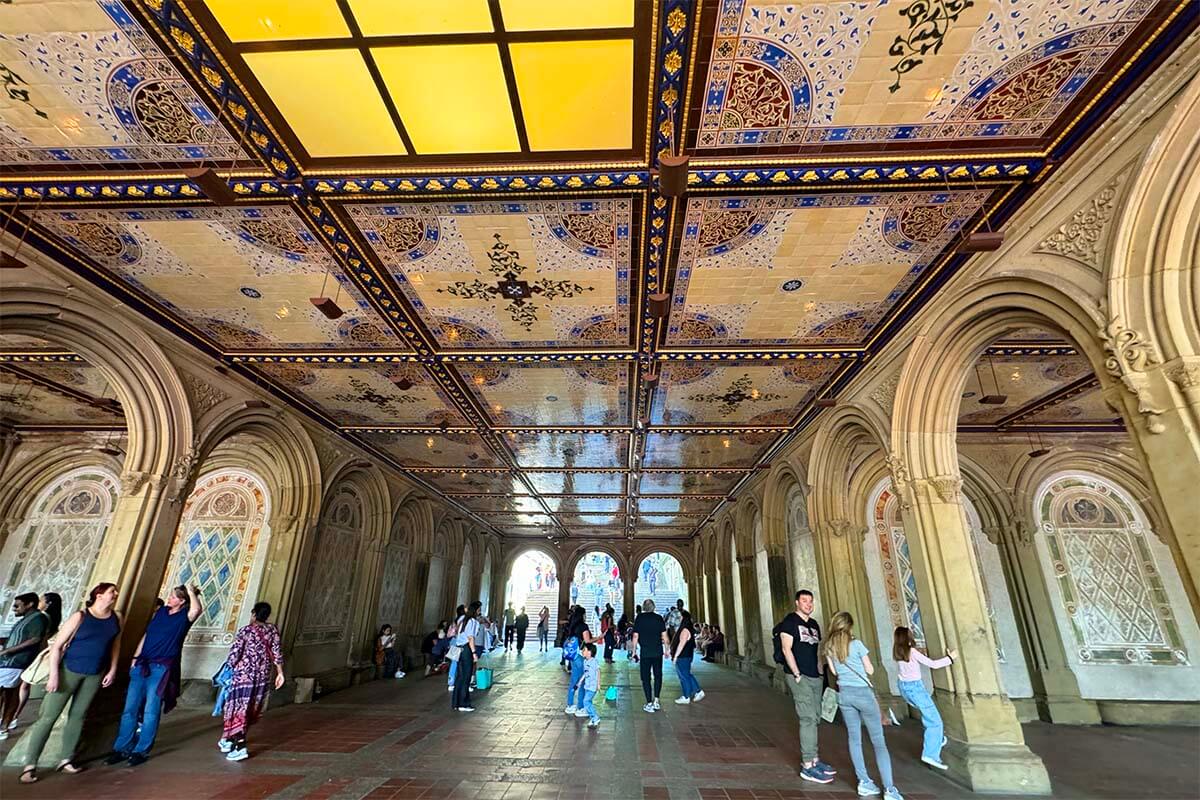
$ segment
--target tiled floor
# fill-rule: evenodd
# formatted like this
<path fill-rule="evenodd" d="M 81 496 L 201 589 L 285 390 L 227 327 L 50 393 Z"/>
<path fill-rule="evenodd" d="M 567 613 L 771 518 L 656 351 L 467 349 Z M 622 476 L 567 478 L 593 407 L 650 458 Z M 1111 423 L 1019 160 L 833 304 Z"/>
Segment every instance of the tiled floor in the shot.
<path fill-rule="evenodd" d="M 709 695 L 695 706 L 675 706 L 679 683 L 668 673 L 662 713 L 644 714 L 637 672 L 622 661 L 602 668 L 602 683 L 619 686 L 619 701 L 598 705 L 604 721 L 597 731 L 562 713 L 566 680 L 554 657 L 529 653 L 494 659 L 498 679 L 491 691 L 475 693 L 476 713 L 452 715 L 443 678 L 377 682 L 330 695 L 316 704 L 274 709 L 251 732 L 251 759 L 240 763 L 227 763 L 216 750 L 219 721 L 197 713 L 171 714 L 150 763 L 136 769 L 95 765 L 79 777 L 45 773 L 37 786 L 18 786 L 16 770 L 5 770 L 0 786 L 3 799 L 182 800 L 277 798 L 281 800 L 431 800 L 435 798 L 474 798 L 490 800 L 558 800 L 602 798 L 637 800 L 804 800 L 848 800 L 856 796 L 841 723 L 821 726 L 821 755 L 841 772 L 835 784 L 819 786 L 798 781 L 796 725 L 790 700 L 726 669 L 699 664 L 695 672 Z M 1057 796 L 1076 798 L 1200 798 L 1197 756 L 1200 751 L 1200 730 L 1180 728 L 1074 728 L 1036 724 L 1025 727 L 1030 746 L 1046 759 Z M 887 732 L 898 785 L 910 800 L 962 798 L 975 796 L 918 764 L 919 726 L 909 723 Z"/>

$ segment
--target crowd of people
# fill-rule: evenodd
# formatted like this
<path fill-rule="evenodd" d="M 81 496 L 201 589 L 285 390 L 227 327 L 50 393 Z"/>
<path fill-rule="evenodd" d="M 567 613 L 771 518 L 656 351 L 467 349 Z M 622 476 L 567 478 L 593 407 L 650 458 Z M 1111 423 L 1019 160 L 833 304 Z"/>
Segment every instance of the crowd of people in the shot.
<path fill-rule="evenodd" d="M 45 688 L 37 719 L 25 735 L 29 739 L 19 782 L 27 784 L 39 781 L 37 766 L 57 721 L 67 711 L 54 771 L 73 775 L 85 769 L 74 761 L 88 710 L 96 695 L 118 681 L 124 620 L 116 610 L 118 587 L 112 583 L 99 583 L 89 591 L 82 608 L 63 618 L 62 598 L 56 594 L 23 593 L 14 598 L 11 611 L 17 620 L 0 652 L 0 738 L 7 738 L 18 728 L 20 715 L 35 685 Z M 128 666 L 128 682 L 118 732 L 104 764 L 137 767 L 147 760 L 156 738 L 161 717 L 175 706 L 181 689 L 181 658 L 186 635 L 204 610 L 199 588 L 193 585 L 177 585 L 162 599 L 156 599 L 152 616 L 142 632 Z M 271 605 L 259 602 L 253 606 L 248 623 L 237 632 L 221 672 L 219 701 L 224 728 L 217 747 L 231 762 L 248 758 L 246 731 L 260 717 L 271 689 L 279 689 L 284 682 L 281 642 L 277 628 L 269 622 Z"/>
<path fill-rule="evenodd" d="M 97 694 L 118 681 L 124 621 L 116 609 L 118 590 L 113 583 L 99 583 L 88 594 L 83 608 L 65 617 L 62 598 L 55 593 L 17 595 L 11 603 L 15 622 L 0 652 L 0 740 L 14 732 L 34 686 L 45 685 L 37 721 L 30 728 L 21 783 L 38 782 L 37 764 L 58 718 L 67 711 L 55 771 L 74 775 L 84 769 L 74 761 L 89 706 Z M 814 593 L 805 588 L 795 593 L 794 608 L 772 631 L 775 661 L 786 671 L 798 721 L 802 780 L 824 784 L 833 782 L 837 771 L 818 756 L 818 722 L 841 712 L 859 796 L 903 800 L 894 780 L 874 683 L 876 667 L 864 642 L 854 635 L 854 620 L 845 610 L 834 613 L 826 636 L 814 616 Z M 673 662 L 681 690 L 675 704 L 700 703 L 706 696 L 692 670 L 697 651 L 709 662 L 722 657 L 726 640 L 718 624 L 697 624 L 681 599 L 662 616 L 648 598 L 635 611 L 616 620 L 612 604 L 595 609 L 600 629 L 593 632 L 583 605 L 569 607 L 555 644 L 568 680 L 565 713 L 587 719 L 591 729 L 601 725 L 595 699 L 601 689 L 600 658 L 611 664 L 620 649 L 639 667 L 646 714 L 660 712 L 664 661 Z M 119 730 L 105 763 L 138 766 L 146 761 L 156 739 L 161 716 L 173 708 L 181 687 L 180 661 L 186 636 L 205 609 L 197 586 L 179 585 L 157 602 L 128 666 L 128 683 Z M 263 712 L 270 692 L 285 684 L 280 633 L 269 621 L 272 606 L 259 601 L 237 634 L 214 684 L 220 688 L 215 712 L 224 718 L 218 748 L 230 762 L 248 758 L 247 731 Z M 422 641 L 426 676 L 446 673 L 452 711 L 474 712 L 471 690 L 490 683 L 489 653 L 500 648 L 522 654 L 531 620 L 525 609 L 508 604 L 499 620 L 487 618 L 479 600 L 458 607 L 453 620 L 444 620 Z M 896 662 L 900 694 L 918 711 L 925 730 L 920 760 L 932 769 L 946 770 L 940 754 L 946 743 L 941 718 L 923 682 L 920 668 L 941 669 L 954 663 L 955 649 L 934 660 L 920 651 L 909 627 L 895 628 L 891 656 Z M 386 677 L 404 676 L 393 627 L 383 624 L 375 641 L 375 662 Z M 550 651 L 549 607 L 537 612 L 539 652 Z M 872 744 L 879 783 L 871 778 L 864 758 L 862 729 Z"/>

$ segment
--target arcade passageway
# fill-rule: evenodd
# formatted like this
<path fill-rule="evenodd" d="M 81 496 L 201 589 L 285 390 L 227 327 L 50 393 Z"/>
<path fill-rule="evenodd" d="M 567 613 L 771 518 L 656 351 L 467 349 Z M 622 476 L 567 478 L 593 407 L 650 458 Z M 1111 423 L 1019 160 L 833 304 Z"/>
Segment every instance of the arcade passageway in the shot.
<path fill-rule="evenodd" d="M 259 747 L 248 761 L 228 764 L 215 749 L 220 723 L 194 711 L 165 727 L 152 760 L 139 768 L 97 766 L 73 778 L 49 773 L 34 787 L 18 787 L 15 771 L 5 771 L 0 796 L 33 800 L 252 800 L 433 800 L 441 798 L 492 800 L 608 799 L 619 800 L 838 800 L 855 796 L 841 721 L 820 727 L 821 756 L 839 770 L 838 780 L 825 787 L 800 782 L 795 772 L 799 762 L 795 717 L 789 699 L 728 668 L 697 663 L 696 672 L 708 696 L 693 707 L 673 704 L 680 690 L 672 674 L 665 681 L 662 712 L 644 714 L 637 671 L 622 656 L 601 671 L 602 686 L 618 685 L 619 701 L 601 706 L 602 724 L 596 732 L 562 713 L 565 682 L 556 653 L 540 656 L 535 652 L 495 658 L 497 681 L 491 690 L 475 693 L 475 714 L 450 713 L 444 679 L 411 675 L 400 681 L 378 681 L 334 693 L 311 705 L 293 705 L 269 711 L 252 733 Z M 1195 798 L 1200 792 L 1194 757 L 1200 744 L 1200 730 L 1170 727 L 1106 729 L 1031 723 L 1023 726 L 1027 743 L 1045 762 L 1056 797 L 1095 800 L 1141 797 L 1159 800 Z M 954 800 L 976 796 L 918 764 L 919 724 L 909 720 L 886 731 L 898 783 L 907 800 Z"/>

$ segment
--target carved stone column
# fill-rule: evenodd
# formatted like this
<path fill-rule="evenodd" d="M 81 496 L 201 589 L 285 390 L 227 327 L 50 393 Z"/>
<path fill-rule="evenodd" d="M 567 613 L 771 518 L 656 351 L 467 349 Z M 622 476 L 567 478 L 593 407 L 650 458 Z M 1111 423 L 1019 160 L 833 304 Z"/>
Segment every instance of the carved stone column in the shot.
<path fill-rule="evenodd" d="M 1107 372 L 1120 382 L 1110 384 L 1104 391 L 1105 398 L 1112 407 L 1123 410 L 1130 436 L 1138 450 L 1174 536 L 1159 532 L 1162 539 L 1172 547 L 1179 572 L 1194 606 L 1200 606 L 1200 503 L 1196 502 L 1195 492 L 1200 483 L 1200 356 L 1179 357 L 1165 363 L 1140 333 L 1123 327 L 1120 320 L 1114 319 L 1100 334 L 1109 355 L 1105 365 Z"/>
<path fill-rule="evenodd" d="M 738 556 L 737 563 L 743 609 L 743 619 L 746 630 L 740 633 L 740 640 L 744 645 L 739 652 L 751 662 L 763 662 L 763 648 L 760 620 L 760 602 L 754 556 L 748 554 Z"/>
<path fill-rule="evenodd" d="M 930 651 L 937 655 L 952 647 L 959 650 L 959 658 L 949 669 L 934 671 L 935 700 L 944 719 L 949 743 L 943 758 L 950 766 L 949 776 L 976 791 L 1047 794 L 1051 788 L 1043 762 L 1026 747 L 1015 709 L 1001 689 L 992 632 L 981 581 L 961 503 L 961 479 L 955 475 L 908 478 L 902 467 L 893 467 L 893 485 L 899 496 L 922 615 L 924 631 Z"/>
<path fill-rule="evenodd" d="M 352 634 L 348 659 L 351 666 L 363 666 L 372 662 L 374 654 L 374 641 L 377 630 L 376 626 L 379 595 L 386 554 L 386 543 L 381 539 L 372 538 L 364 545 L 356 577 L 356 588 L 353 593 L 354 605 L 352 612 Z"/>
<path fill-rule="evenodd" d="M 1006 582 L 1013 602 L 1040 719 L 1061 724 L 1100 724 L 1102 720 L 1097 702 L 1082 698 L 1076 677 L 1069 665 L 1063 644 L 1064 639 L 1052 607 L 1049 593 L 1033 542 L 1034 528 L 1026 519 L 1015 519 L 1002 526 L 984 527 L 983 534 L 1000 549 Z"/>

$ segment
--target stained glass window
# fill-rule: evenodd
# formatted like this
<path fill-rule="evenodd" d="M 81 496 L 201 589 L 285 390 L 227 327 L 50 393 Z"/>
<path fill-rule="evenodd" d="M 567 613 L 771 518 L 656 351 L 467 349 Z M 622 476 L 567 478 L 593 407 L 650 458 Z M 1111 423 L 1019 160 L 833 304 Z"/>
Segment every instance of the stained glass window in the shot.
<path fill-rule="evenodd" d="M 1035 502 L 1035 511 L 1048 553 L 1059 597 L 1065 609 L 1080 660 L 1092 663 L 1138 664 L 1187 664 L 1187 654 L 1159 567 L 1147 538 L 1148 527 L 1134 501 L 1115 485 L 1093 474 L 1075 473 L 1055 476 L 1042 487 Z"/>
<path fill-rule="evenodd" d="M 84 467 L 67 472 L 42 491 L 35 499 L 28 517 L 9 538 L 0 559 L 0 576 L 4 585 L 15 592 L 57 593 L 62 596 L 65 612 L 75 610 L 87 590 L 92 570 L 119 494 L 119 481 L 112 472 L 98 467 Z M 0 625 L 0 632 L 7 633 L 16 621 L 9 607 Z"/>
<path fill-rule="evenodd" d="M 171 587 L 182 584 L 198 585 L 205 610 L 190 630 L 187 641 L 191 644 L 231 644 L 238 627 L 246 623 L 246 603 L 260 538 L 268 510 L 267 494 L 262 481 L 252 474 L 238 470 L 219 470 L 200 477 L 186 503 L 173 545 L 170 566 L 160 594 L 164 596 Z"/>

